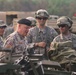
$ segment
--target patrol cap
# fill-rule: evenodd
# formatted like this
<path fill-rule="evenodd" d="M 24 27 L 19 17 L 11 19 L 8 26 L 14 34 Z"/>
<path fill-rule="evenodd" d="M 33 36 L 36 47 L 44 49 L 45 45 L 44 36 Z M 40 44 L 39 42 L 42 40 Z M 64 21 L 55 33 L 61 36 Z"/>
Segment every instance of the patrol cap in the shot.
<path fill-rule="evenodd" d="M 7 26 L 2 19 L 1 21 L 0 19 L 0 28 L 6 28 Z"/>
<path fill-rule="evenodd" d="M 73 23 L 72 21 L 69 17 L 65 16 L 60 17 L 57 21 L 57 25 L 62 25 L 64 24 L 67 25 L 70 29 Z"/>
<path fill-rule="evenodd" d="M 16 23 L 23 24 L 29 26 L 31 26 L 31 21 L 27 19 L 21 19 Z"/>

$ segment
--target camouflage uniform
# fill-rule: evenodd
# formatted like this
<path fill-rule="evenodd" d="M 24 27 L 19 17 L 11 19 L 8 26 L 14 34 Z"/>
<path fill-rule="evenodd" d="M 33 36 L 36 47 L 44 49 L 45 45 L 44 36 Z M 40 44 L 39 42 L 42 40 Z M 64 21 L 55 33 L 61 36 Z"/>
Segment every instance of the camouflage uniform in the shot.
<path fill-rule="evenodd" d="M 54 38 L 53 42 L 63 42 L 68 41 L 72 41 L 72 48 L 75 49 L 76 49 L 76 35 L 72 33 L 70 33 L 70 34 L 65 36 L 61 34 Z"/>
<path fill-rule="evenodd" d="M 3 46 L 4 42 L 2 37 L 0 35 L 0 50 Z"/>
<path fill-rule="evenodd" d="M 3 20 L 0 20 L 0 29 L 3 29 L 1 32 L 0 37 L 0 50 L 3 46 L 4 41 L 3 36 L 3 32 L 4 34 L 3 30 L 5 31 L 6 26 L 7 27 Z"/>
<path fill-rule="evenodd" d="M 76 63 L 76 50 L 75 52 L 76 48 L 76 35 L 70 32 L 66 35 L 63 34 L 65 33 L 62 33 L 54 38 L 53 42 L 51 44 L 49 54 L 50 59 L 53 60 L 57 61 L 62 64 L 65 63 L 71 62 Z M 71 20 L 67 17 L 63 16 L 64 17 L 60 17 L 57 21 L 57 25 L 62 25 L 60 26 L 65 25 L 66 25 L 70 28 L 72 25 L 72 24 Z M 67 33 L 69 30 L 68 28 L 68 30 Z"/>
<path fill-rule="evenodd" d="M 28 33 L 27 40 L 28 38 L 28 43 L 35 44 L 33 43 L 45 42 L 46 43 L 46 47 L 42 48 L 44 47 L 40 47 L 38 46 L 39 47 L 34 47 L 33 50 L 35 51 L 32 51 L 36 54 L 45 54 L 46 56 L 46 50 L 48 50 L 48 49 L 50 45 L 50 44 L 54 38 L 56 35 L 57 37 L 57 33 L 54 29 L 47 26 L 46 27 L 44 23 L 44 25 L 45 27 L 42 29 L 41 29 L 37 26 L 34 27 L 30 29 L 30 31 Z M 47 11 L 43 9 L 38 10 L 35 14 L 36 21 L 38 17 L 41 18 L 45 18 L 45 23 L 46 21 L 49 17 L 49 15 Z"/>
<path fill-rule="evenodd" d="M 54 38 L 53 42 L 51 44 L 50 50 L 51 48 L 50 54 L 52 50 L 53 50 L 53 52 L 52 56 L 50 55 L 51 59 L 52 61 L 52 59 L 61 63 L 68 62 L 69 60 L 67 59 L 71 58 L 69 56 L 75 55 L 76 57 L 75 53 L 76 53 L 75 49 L 76 51 L 76 35 L 72 33 L 68 36 L 69 35 L 65 36 L 61 34 Z M 74 59 L 74 58 L 73 57 L 73 59 Z M 76 60 L 75 59 L 75 61 L 76 61 Z"/>
<path fill-rule="evenodd" d="M 27 17 L 26 19 L 30 20 L 32 23 L 31 22 L 31 27 L 37 26 L 36 25 L 36 19 L 33 17 Z"/>
<path fill-rule="evenodd" d="M 12 34 L 11 34 L 6 38 L 5 42 L 4 42 L 3 49 L 8 50 L 9 49 L 10 50 L 10 53 L 3 53 L 3 55 L 4 57 L 3 57 L 4 59 L 3 60 L 6 62 L 5 59 L 7 59 L 6 56 L 8 56 L 8 59 L 12 56 L 12 59 L 11 59 L 13 61 L 17 59 L 23 55 L 23 52 L 25 52 L 25 55 L 26 55 L 26 45 L 27 45 L 27 41 L 25 37 L 27 34 L 29 29 L 29 26 L 31 25 L 31 21 L 28 20 L 23 18 L 23 19 L 21 19 L 17 22 L 17 28 L 16 31 L 13 32 Z M 21 26 L 22 25 L 22 26 Z M 23 28 L 23 29 L 22 29 Z M 9 56 L 8 55 L 9 55 Z M 9 62 L 9 61 L 8 62 Z"/>
<path fill-rule="evenodd" d="M 31 29 L 30 30 L 27 37 L 28 41 L 28 43 L 32 43 L 33 45 L 33 43 L 42 42 L 43 41 L 47 43 L 47 44 L 46 48 L 44 48 L 38 47 L 34 48 L 34 53 L 39 54 L 44 54 L 45 53 L 45 49 L 48 49 L 50 45 L 50 44 L 54 38 L 56 35 L 57 37 L 57 32 L 52 28 L 50 28 L 46 26 L 44 30 L 43 31 L 41 30 L 37 27 L 35 27 Z"/>
<path fill-rule="evenodd" d="M 9 26 L 5 29 L 4 35 L 3 33 L 3 37 L 4 39 L 9 35 L 14 32 L 14 28 Z"/>
<path fill-rule="evenodd" d="M 75 50 L 76 48 L 76 35 L 70 32 L 69 29 L 71 28 L 73 23 L 71 19 L 70 18 L 66 16 L 64 16 L 60 17 L 57 21 L 57 25 L 60 26 L 58 25 L 63 26 L 65 25 L 68 26 L 68 30 L 67 28 L 68 31 L 65 33 L 69 32 L 66 36 L 62 31 L 61 34 L 54 38 L 53 42 L 61 42 L 72 41 L 72 46 Z"/>
<path fill-rule="evenodd" d="M 26 47 L 27 43 L 26 39 L 19 35 L 18 32 L 13 32 L 15 33 L 10 34 L 6 40 L 4 44 L 4 48 L 9 49 L 13 50 L 12 51 L 12 55 L 17 55 L 15 56 L 20 55 L 20 57 L 25 49 L 26 52 Z"/>

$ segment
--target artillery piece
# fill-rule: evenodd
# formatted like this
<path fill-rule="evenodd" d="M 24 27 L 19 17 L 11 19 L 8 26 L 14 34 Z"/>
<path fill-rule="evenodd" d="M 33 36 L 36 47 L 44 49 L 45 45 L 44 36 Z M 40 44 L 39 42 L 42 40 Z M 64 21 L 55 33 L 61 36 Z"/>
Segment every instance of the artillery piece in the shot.
<path fill-rule="evenodd" d="M 32 55 L 27 54 L 29 55 L 24 55 L 16 60 L 15 60 L 13 64 L 12 60 L 11 55 L 10 56 L 9 60 L 10 59 L 7 63 L 7 60 L 5 64 L 5 61 L 4 63 L 0 63 L 0 74 L 3 75 L 73 75 L 76 73 L 74 72 L 73 72 L 69 71 L 71 72 L 63 70 L 61 66 L 58 62 L 52 61 L 45 59 L 43 59 L 43 55 L 41 54 L 30 54 Z M 2 50 L 1 52 L 6 52 L 8 54 L 11 54 L 11 50 L 3 50 L 5 51 Z"/>
<path fill-rule="evenodd" d="M 32 54 L 34 55 L 29 55 L 23 56 L 17 60 L 16 59 L 15 64 L 19 64 L 23 67 L 21 68 L 22 72 L 24 72 L 25 75 L 72 75 L 72 72 L 66 71 L 64 71 L 59 63 L 57 62 L 44 59 L 42 59 L 42 55 L 40 54 Z"/>

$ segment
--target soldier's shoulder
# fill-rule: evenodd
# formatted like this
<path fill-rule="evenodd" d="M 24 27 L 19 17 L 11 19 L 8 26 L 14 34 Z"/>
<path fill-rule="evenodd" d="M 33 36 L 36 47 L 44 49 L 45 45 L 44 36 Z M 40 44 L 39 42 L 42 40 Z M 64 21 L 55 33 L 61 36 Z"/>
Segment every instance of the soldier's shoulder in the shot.
<path fill-rule="evenodd" d="M 49 29 L 55 29 L 53 27 L 45 26 Z"/>
<path fill-rule="evenodd" d="M 52 40 L 58 42 L 60 39 L 60 35 L 58 35 Z"/>
<path fill-rule="evenodd" d="M 76 34 L 72 33 L 73 34 L 71 35 L 76 37 Z"/>
<path fill-rule="evenodd" d="M 60 35 L 58 35 L 53 39 L 57 39 L 60 38 Z"/>
<path fill-rule="evenodd" d="M 72 39 L 76 39 L 76 34 L 73 34 L 72 32 Z"/>
<path fill-rule="evenodd" d="M 52 27 L 46 26 L 47 29 L 52 32 L 56 32 L 56 30 Z"/>
<path fill-rule="evenodd" d="M 29 32 L 33 32 L 37 31 L 37 27 L 36 26 L 31 28 L 30 27 Z"/>
<path fill-rule="evenodd" d="M 16 35 L 16 33 L 14 32 L 12 33 L 9 35 L 8 35 L 6 39 L 14 39 Z"/>

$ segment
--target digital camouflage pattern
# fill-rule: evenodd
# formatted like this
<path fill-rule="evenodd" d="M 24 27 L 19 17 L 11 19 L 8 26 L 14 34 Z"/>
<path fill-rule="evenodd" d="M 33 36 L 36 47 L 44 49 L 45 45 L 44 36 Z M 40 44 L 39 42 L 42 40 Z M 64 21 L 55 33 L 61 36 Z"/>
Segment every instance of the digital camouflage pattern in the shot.
<path fill-rule="evenodd" d="M 48 18 L 49 17 L 49 13 L 45 10 L 43 9 L 39 9 L 35 14 L 35 18 L 38 17 L 44 17 Z"/>
<path fill-rule="evenodd" d="M 2 48 L 4 43 L 3 39 L 0 35 L 0 48 Z"/>
<path fill-rule="evenodd" d="M 76 63 L 76 35 L 71 33 L 72 34 L 68 36 L 67 34 L 67 36 L 63 36 L 62 34 L 59 35 L 55 38 L 54 39 L 52 43 L 51 44 L 49 54 L 51 60 L 57 61 L 62 64 L 62 63 L 66 63 L 71 61 L 72 62 Z"/>
<path fill-rule="evenodd" d="M 57 20 L 57 25 L 64 25 L 62 24 L 68 25 L 69 28 L 71 28 L 73 23 L 71 19 L 70 18 L 66 16 L 63 16 L 58 19 Z"/>
<path fill-rule="evenodd" d="M 27 43 L 26 39 L 21 36 L 15 31 L 15 32 L 9 35 L 6 40 L 4 44 L 4 48 L 6 49 L 10 49 L 12 53 L 11 52 L 12 56 L 17 56 L 21 57 L 23 55 L 23 51 L 27 52 L 26 51 L 26 47 Z"/>
<path fill-rule="evenodd" d="M 36 19 L 33 17 L 27 17 L 26 19 L 30 20 L 32 22 L 31 25 L 32 26 L 36 26 Z"/>
<path fill-rule="evenodd" d="M 7 26 L 7 27 L 4 32 L 3 37 L 4 39 L 8 37 L 6 36 L 9 36 L 12 32 L 13 34 L 14 30 L 13 26 L 11 27 L 12 26 Z"/>
<path fill-rule="evenodd" d="M 68 41 L 72 41 L 72 48 L 76 49 L 76 35 L 72 33 L 69 34 L 65 36 L 62 34 L 61 34 L 54 38 L 53 42 L 63 42 Z"/>
<path fill-rule="evenodd" d="M 37 47 L 32 49 L 34 49 L 34 53 L 37 54 L 45 54 L 45 50 L 46 50 L 50 47 L 50 43 L 53 41 L 54 37 L 56 37 L 58 35 L 56 31 L 52 28 L 50 28 L 46 26 L 45 25 L 45 29 L 41 30 L 36 26 L 36 27 L 31 28 L 29 32 L 27 37 L 28 43 L 29 43 L 33 44 L 38 42 L 42 42 L 42 41 L 47 43 L 47 44 L 46 48 Z"/>

